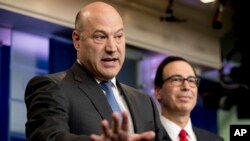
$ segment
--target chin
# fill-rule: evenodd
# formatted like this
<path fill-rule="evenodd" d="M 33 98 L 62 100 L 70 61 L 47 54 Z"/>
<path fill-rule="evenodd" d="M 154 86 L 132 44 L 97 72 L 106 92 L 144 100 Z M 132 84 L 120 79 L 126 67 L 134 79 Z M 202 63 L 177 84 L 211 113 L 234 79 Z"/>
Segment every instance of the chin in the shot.
<path fill-rule="evenodd" d="M 109 80 L 113 78 L 116 76 L 116 73 L 104 73 L 104 77 L 108 80 Z"/>

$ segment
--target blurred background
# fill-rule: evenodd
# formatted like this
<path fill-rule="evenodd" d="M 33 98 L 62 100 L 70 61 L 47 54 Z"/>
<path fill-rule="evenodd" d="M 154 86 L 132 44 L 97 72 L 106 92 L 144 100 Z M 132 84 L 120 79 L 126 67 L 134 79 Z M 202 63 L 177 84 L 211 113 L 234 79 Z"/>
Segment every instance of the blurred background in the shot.
<path fill-rule="evenodd" d="M 249 87 L 249 68 L 247 67 L 250 55 L 247 35 L 249 23 L 247 13 L 249 13 L 246 2 L 237 0 L 159 0 L 104 0 L 118 9 L 124 21 L 126 34 L 126 60 L 121 72 L 119 74 L 118 79 L 123 82 L 140 90 L 153 97 L 153 82 L 156 69 L 161 60 L 165 57 L 171 55 L 176 55 L 184 57 L 192 63 L 201 78 L 201 82 L 199 88 L 199 93 L 198 102 L 192 114 L 192 122 L 198 127 L 203 128 L 221 136 L 227 141 L 229 140 L 229 128 L 231 124 L 250 124 L 250 113 L 248 109 L 250 105 L 247 100 L 250 98 Z M 24 93 L 26 85 L 30 78 L 36 75 L 45 74 L 56 72 L 70 67 L 76 58 L 71 38 L 71 34 L 74 27 L 75 16 L 80 8 L 92 1 L 87 0 L 0 0 L 0 141 L 25 141 L 26 108 L 24 102 Z"/>

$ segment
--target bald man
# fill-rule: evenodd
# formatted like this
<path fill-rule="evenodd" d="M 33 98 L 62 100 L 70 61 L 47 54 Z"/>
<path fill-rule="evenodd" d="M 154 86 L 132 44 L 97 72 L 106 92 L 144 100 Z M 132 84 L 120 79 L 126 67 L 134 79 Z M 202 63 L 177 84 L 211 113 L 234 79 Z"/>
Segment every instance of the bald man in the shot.
<path fill-rule="evenodd" d="M 75 22 L 75 28 L 72 34 L 73 43 L 77 54 L 77 59 L 70 69 L 58 73 L 42 76 L 38 76 L 31 79 L 27 86 L 25 94 L 25 101 L 27 108 L 26 136 L 29 141 L 86 141 L 90 140 L 97 141 L 109 140 L 126 141 L 153 140 L 163 141 L 169 139 L 164 129 L 161 125 L 157 109 L 152 99 L 147 95 L 140 92 L 133 88 L 119 82 L 116 77 L 124 62 L 125 56 L 125 33 L 122 19 L 118 12 L 110 5 L 102 2 L 95 2 L 86 6 L 78 12 Z M 108 93 L 99 86 L 105 83 L 109 85 L 117 106 L 121 113 L 115 111 L 109 102 L 107 97 Z"/>

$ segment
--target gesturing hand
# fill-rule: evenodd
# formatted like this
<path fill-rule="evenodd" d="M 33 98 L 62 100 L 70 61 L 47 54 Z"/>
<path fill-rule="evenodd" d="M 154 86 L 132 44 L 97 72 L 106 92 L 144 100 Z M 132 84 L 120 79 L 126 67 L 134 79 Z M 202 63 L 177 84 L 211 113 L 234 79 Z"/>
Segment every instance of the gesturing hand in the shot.
<path fill-rule="evenodd" d="M 155 134 L 153 131 L 149 131 L 138 134 L 133 134 L 129 133 L 128 128 L 128 116 L 126 112 L 122 112 L 122 121 L 120 126 L 119 118 L 119 114 L 117 113 L 113 113 L 112 117 L 113 119 L 113 123 L 114 123 L 112 127 L 110 127 L 108 122 L 107 120 L 103 120 L 101 123 L 102 128 L 103 130 L 103 134 L 101 135 L 92 134 L 90 137 L 92 141 L 148 141 L 152 140 L 155 136 Z"/>

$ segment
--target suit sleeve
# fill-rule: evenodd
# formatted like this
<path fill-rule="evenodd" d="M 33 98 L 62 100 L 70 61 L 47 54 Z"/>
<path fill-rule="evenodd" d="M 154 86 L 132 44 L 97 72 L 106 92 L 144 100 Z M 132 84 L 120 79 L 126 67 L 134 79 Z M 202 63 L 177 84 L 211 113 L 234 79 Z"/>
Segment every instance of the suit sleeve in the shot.
<path fill-rule="evenodd" d="M 74 141 L 86 141 L 90 140 L 89 136 L 85 135 L 78 135 L 70 133 L 70 128 L 68 124 L 69 117 L 69 113 L 68 109 L 69 103 L 63 92 L 56 81 L 44 76 L 42 77 L 36 77 L 31 80 L 28 84 L 26 88 L 25 95 L 25 102 L 27 110 L 26 134 L 27 139 L 30 141 Z"/>
<path fill-rule="evenodd" d="M 151 100 L 152 105 L 154 113 L 155 119 L 154 117 L 156 126 L 155 132 L 156 134 L 155 141 L 170 141 L 170 138 L 162 125 L 160 119 L 158 110 L 155 103 L 154 102 L 152 98 L 150 98 Z"/>

